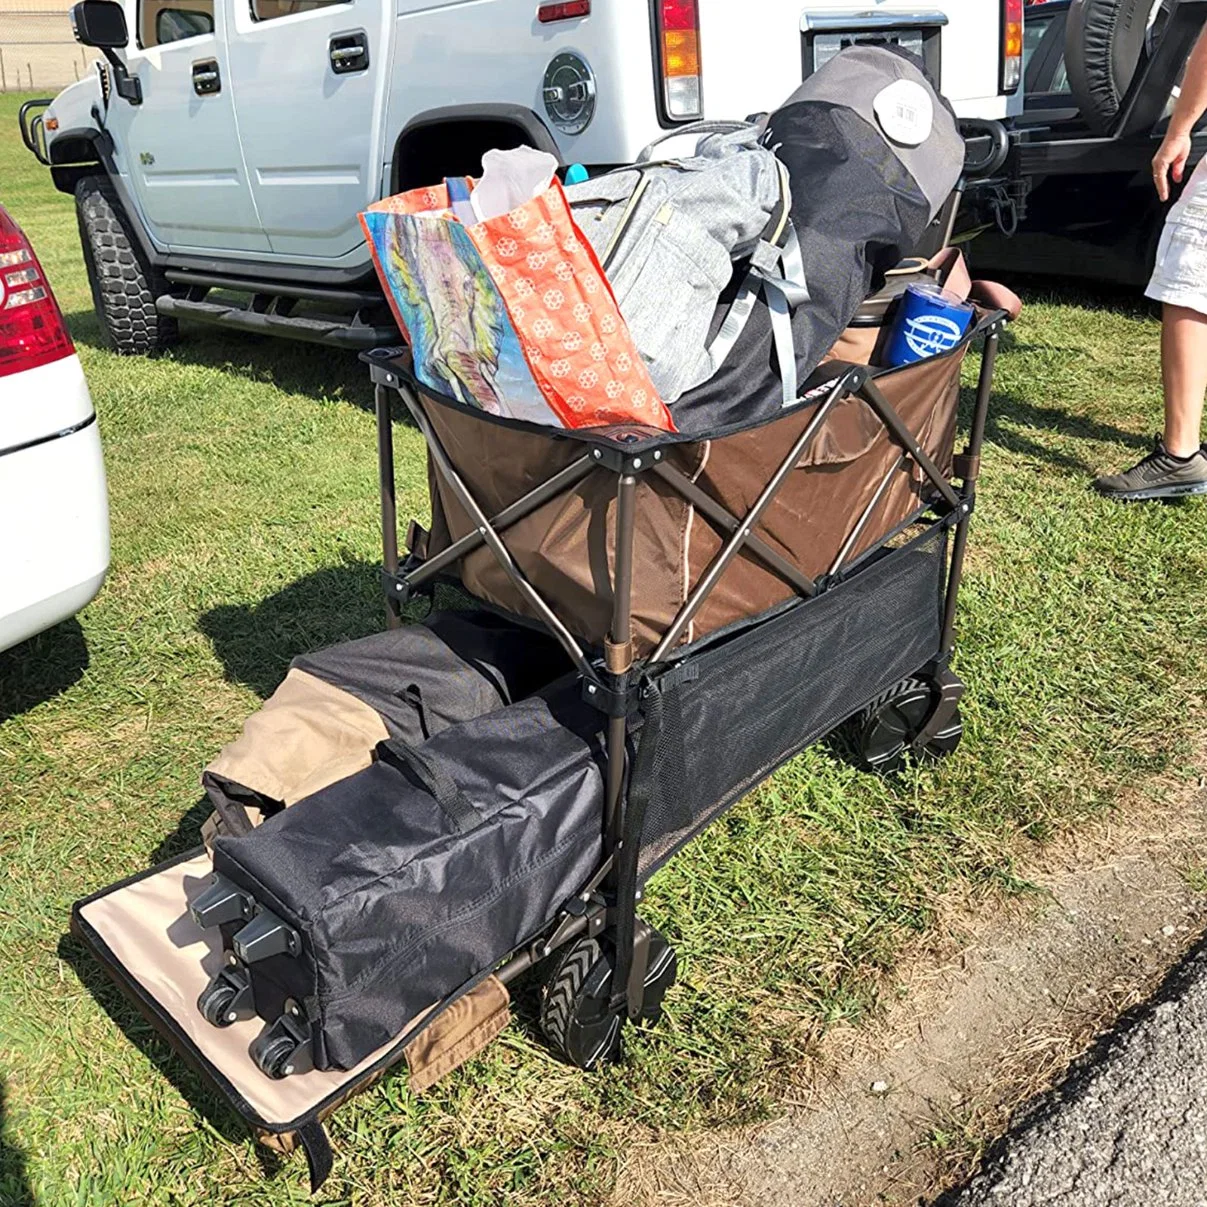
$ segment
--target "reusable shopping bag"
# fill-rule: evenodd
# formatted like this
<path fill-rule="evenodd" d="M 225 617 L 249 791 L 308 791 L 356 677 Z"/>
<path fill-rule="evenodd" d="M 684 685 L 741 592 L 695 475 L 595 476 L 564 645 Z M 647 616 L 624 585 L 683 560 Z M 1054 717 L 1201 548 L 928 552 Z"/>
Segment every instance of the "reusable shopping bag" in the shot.
<path fill-rule="evenodd" d="M 445 185 L 414 190 L 379 202 L 360 216 L 381 281 L 398 322 L 412 348 L 416 375 L 426 386 L 468 405 L 503 417 L 568 428 L 634 424 L 673 432 L 674 425 L 624 322 L 609 283 L 589 242 L 573 222 L 562 186 L 555 178 L 542 193 L 507 213 L 467 226 L 456 220 Z"/>

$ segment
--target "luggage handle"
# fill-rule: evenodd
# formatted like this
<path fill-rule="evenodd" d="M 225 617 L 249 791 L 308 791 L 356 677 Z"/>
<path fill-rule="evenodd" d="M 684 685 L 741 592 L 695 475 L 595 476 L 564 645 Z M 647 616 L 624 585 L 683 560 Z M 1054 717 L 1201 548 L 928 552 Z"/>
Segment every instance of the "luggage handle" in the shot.
<path fill-rule="evenodd" d="M 474 828 L 481 822 L 481 816 L 445 769 L 421 749 L 413 746 L 398 737 L 378 743 L 377 750 L 378 756 L 402 765 L 416 776 L 452 822 L 457 833 L 465 833 Z"/>
<path fill-rule="evenodd" d="M 699 135 L 715 133 L 721 134 L 734 133 L 743 130 L 754 130 L 758 127 L 753 123 L 747 121 L 725 120 L 702 120 L 669 130 L 645 146 L 635 158 L 634 163 L 639 164 L 647 163 L 658 146 L 669 139 L 684 135 Z"/>

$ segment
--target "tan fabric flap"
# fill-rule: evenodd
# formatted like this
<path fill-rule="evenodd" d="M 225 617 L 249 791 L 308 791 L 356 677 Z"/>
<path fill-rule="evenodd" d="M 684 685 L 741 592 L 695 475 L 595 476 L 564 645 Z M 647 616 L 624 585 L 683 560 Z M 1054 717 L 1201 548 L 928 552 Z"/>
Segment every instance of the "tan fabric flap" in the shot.
<path fill-rule="evenodd" d="M 378 712 L 351 694 L 300 669 L 291 669 L 282 683 L 260 709 L 246 720 L 241 736 L 224 748 L 206 770 L 277 801 L 290 805 L 369 766 L 375 746 L 390 736 Z"/>
<path fill-rule="evenodd" d="M 208 884 L 212 869 L 209 857 L 203 853 L 107 894 L 83 907 L 80 915 L 100 936 L 123 967 L 177 1024 L 198 1052 L 226 1078 L 266 1123 L 288 1123 L 315 1109 L 326 1098 L 357 1079 L 393 1045 L 388 1042 L 351 1071 L 309 1071 L 275 1081 L 263 1074 L 248 1055 L 248 1046 L 265 1024 L 258 1018 L 240 1021 L 220 1030 L 205 1021 L 196 1007 L 197 997 L 223 962 L 220 931 L 199 929 L 187 912 L 187 901 Z"/>
<path fill-rule="evenodd" d="M 488 1046 L 508 1024 L 510 1017 L 508 992 L 505 985 L 493 975 L 455 1002 L 404 1048 L 410 1072 L 410 1087 L 416 1093 L 421 1093 Z"/>

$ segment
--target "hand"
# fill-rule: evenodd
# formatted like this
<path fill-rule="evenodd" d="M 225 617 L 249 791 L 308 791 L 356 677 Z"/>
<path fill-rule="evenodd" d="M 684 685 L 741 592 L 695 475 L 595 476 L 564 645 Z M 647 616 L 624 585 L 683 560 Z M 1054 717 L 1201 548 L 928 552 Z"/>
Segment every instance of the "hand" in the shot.
<path fill-rule="evenodd" d="M 1152 162 L 1152 168 L 1154 184 L 1160 200 L 1164 202 L 1168 200 L 1170 193 L 1169 177 L 1176 183 L 1182 182 L 1186 165 L 1191 149 L 1191 137 L 1187 134 L 1178 134 L 1171 131 L 1166 134 Z"/>

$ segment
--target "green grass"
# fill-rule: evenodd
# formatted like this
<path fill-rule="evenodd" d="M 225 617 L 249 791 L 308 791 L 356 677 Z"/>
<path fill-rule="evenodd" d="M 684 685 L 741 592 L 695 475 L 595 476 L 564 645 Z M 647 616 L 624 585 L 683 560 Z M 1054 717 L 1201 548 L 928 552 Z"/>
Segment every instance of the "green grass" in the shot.
<path fill-rule="evenodd" d="M 558 1065 L 535 1040 L 523 992 L 519 1020 L 489 1052 L 418 1101 L 398 1075 L 344 1108 L 330 1125 L 340 1156 L 323 1201 L 365 1204 L 595 1203 L 607 1195 L 627 1139 L 756 1120 L 774 1111 L 801 1058 L 828 1023 L 865 1020 L 902 944 L 934 924 L 936 899 L 949 889 L 1017 888 L 1019 852 L 1102 812 L 1123 787 L 1189 768 L 1207 656 L 1201 592 L 1207 565 L 1207 506 L 1118 508 L 1086 492 L 1092 471 L 1125 463 L 1145 447 L 1159 410 L 1156 319 L 1140 301 L 1034 292 L 1001 357 L 963 610 L 958 669 L 969 684 L 966 743 L 946 765 L 887 784 L 857 774 L 818 747 L 793 762 L 669 865 L 652 883 L 646 910 L 679 947 L 682 971 L 663 1026 L 632 1041 L 625 1064 L 591 1076 Z M 190 329 L 177 351 L 156 361 L 120 359 L 98 349 L 71 205 L 17 141 L 12 96 L 0 98 L 0 197 L 30 234 L 69 317 L 100 416 L 110 476 L 114 565 L 102 594 L 79 618 L 0 659 L 0 861 L 0 1075 L 4 1089 L 0 1203 L 82 1204 L 280 1204 L 306 1201 L 303 1162 L 262 1159 L 235 1116 L 152 1034 L 65 932 L 71 901 L 197 841 L 199 769 L 279 680 L 291 655 L 379 627 L 374 440 L 366 378 L 350 356 Z M 410 427 L 397 428 L 403 516 L 426 509 L 421 440 Z"/>

